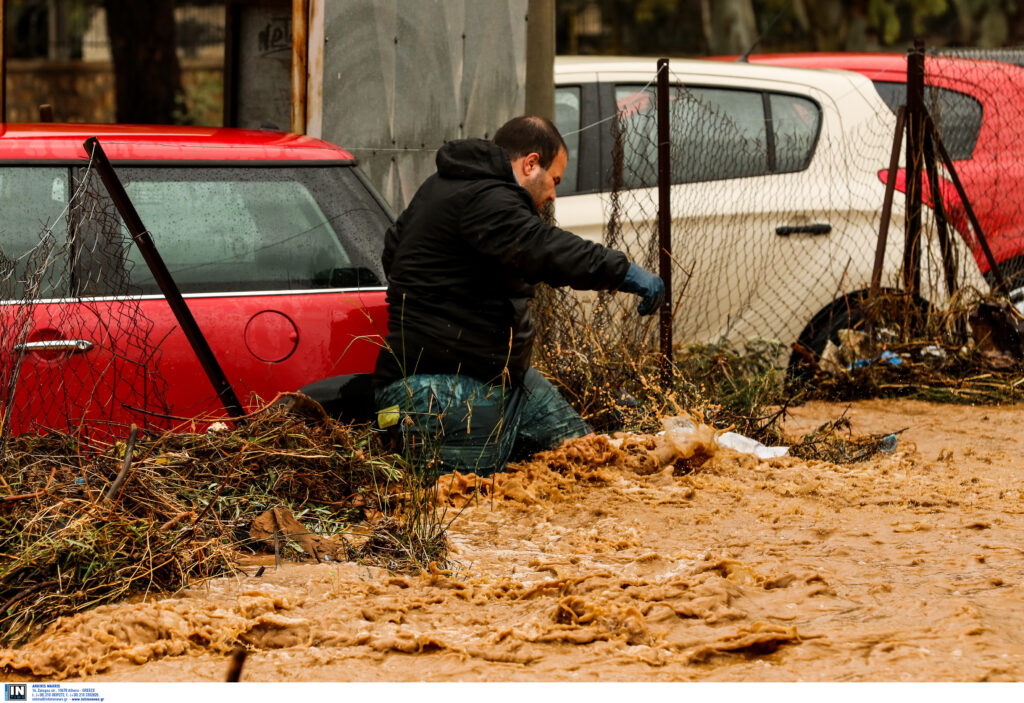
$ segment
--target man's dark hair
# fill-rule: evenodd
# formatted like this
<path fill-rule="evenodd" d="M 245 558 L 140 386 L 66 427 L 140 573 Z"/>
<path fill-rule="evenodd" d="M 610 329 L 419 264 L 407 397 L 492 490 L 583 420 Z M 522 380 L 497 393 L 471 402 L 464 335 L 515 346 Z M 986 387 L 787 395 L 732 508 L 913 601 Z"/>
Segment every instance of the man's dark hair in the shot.
<path fill-rule="evenodd" d="M 568 150 L 564 141 L 554 124 L 549 120 L 540 116 L 524 115 L 511 119 L 498 129 L 494 136 L 493 141 L 507 152 L 512 160 L 514 160 L 535 152 L 539 154 L 541 168 L 548 169 L 561 148 Z"/>

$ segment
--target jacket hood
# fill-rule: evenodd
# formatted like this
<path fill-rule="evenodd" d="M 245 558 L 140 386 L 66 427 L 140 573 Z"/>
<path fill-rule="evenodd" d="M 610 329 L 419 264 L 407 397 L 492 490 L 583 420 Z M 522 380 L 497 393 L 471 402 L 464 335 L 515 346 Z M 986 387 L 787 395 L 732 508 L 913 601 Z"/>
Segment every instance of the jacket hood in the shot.
<path fill-rule="evenodd" d="M 437 173 L 443 178 L 464 179 L 493 178 L 514 183 L 518 183 L 512 170 L 508 152 L 490 141 L 482 139 L 467 139 L 448 142 L 439 149 L 436 156 Z"/>

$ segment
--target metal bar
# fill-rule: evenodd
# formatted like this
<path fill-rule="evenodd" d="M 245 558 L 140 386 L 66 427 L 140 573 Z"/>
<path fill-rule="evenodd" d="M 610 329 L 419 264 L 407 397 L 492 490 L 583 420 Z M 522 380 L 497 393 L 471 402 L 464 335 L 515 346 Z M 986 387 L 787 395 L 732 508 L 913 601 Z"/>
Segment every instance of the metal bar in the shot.
<path fill-rule="evenodd" d="M 291 73 L 291 132 L 305 135 L 307 122 L 307 76 L 308 52 L 309 0 L 292 0 L 292 50 Z"/>
<path fill-rule="evenodd" d="M 91 341 L 84 339 L 63 339 L 59 340 L 52 340 L 33 342 L 20 343 L 13 346 L 15 351 L 37 351 L 41 350 L 56 351 L 83 352 L 91 350 L 94 345 Z"/>
<path fill-rule="evenodd" d="M 880 221 L 878 237 L 872 273 L 870 290 L 870 294 L 873 299 L 880 291 L 881 280 L 884 263 L 884 256 L 887 245 L 887 236 L 890 225 L 895 186 L 898 169 L 899 154 L 906 125 L 906 106 L 902 105 L 897 110 L 897 120 L 887 177 Z"/>
<path fill-rule="evenodd" d="M 978 220 L 951 158 L 948 153 L 943 143 L 940 135 L 936 131 L 934 136 L 936 149 L 943 163 L 957 192 L 973 230 L 980 244 L 996 283 L 995 292 L 1004 294 L 1008 291 L 1007 282 L 999 266 L 994 257 Z M 931 121 L 931 117 L 926 115 L 928 120 Z"/>
<path fill-rule="evenodd" d="M 906 187 L 907 214 L 902 275 L 905 291 L 912 296 L 917 295 L 920 285 L 920 246 L 923 199 L 922 193 L 923 136 L 924 82 L 924 43 L 918 38 L 907 54 L 907 133 L 906 156 Z"/>
<path fill-rule="evenodd" d="M 236 420 L 245 414 L 241 405 L 190 311 L 125 190 L 96 137 L 91 137 L 84 142 L 85 151 L 92 156 L 94 166 L 99 174 L 115 206 L 119 212 L 178 322 L 196 354 L 207 376 L 229 415 Z"/>
<path fill-rule="evenodd" d="M 658 218 L 659 253 L 659 273 L 664 283 L 667 294 L 659 312 L 659 347 L 661 358 L 661 377 L 663 389 L 668 389 L 671 383 L 672 345 L 672 336 L 671 225 L 670 189 L 671 183 L 671 164 L 669 112 L 669 58 L 660 58 L 657 63 L 657 123 L 658 145 Z"/>
<path fill-rule="evenodd" d="M 935 131 L 934 124 L 927 118 L 924 143 L 924 154 L 926 171 L 931 195 L 932 205 L 935 215 L 945 281 L 948 292 L 951 296 L 957 291 L 957 269 L 949 237 L 945 205 L 943 200 L 934 150 L 934 142 L 933 135 Z"/>

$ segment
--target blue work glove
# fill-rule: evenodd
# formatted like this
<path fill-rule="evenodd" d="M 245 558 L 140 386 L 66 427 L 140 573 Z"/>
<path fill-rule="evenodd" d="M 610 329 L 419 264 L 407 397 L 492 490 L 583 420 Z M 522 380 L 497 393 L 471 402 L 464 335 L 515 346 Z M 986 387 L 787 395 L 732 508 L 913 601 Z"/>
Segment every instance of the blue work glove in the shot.
<path fill-rule="evenodd" d="M 629 268 L 623 281 L 619 286 L 619 290 L 639 295 L 643 298 L 636 311 L 642 316 L 648 315 L 654 312 L 665 302 L 665 287 L 661 278 L 630 262 Z"/>

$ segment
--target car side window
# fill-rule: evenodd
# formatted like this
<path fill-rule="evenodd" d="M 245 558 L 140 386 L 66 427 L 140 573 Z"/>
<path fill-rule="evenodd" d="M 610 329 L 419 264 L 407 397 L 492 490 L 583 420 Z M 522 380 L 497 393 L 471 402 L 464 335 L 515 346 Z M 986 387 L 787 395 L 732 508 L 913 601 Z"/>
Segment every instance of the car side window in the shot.
<path fill-rule="evenodd" d="M 576 193 L 578 189 L 579 151 L 581 120 L 581 87 L 577 86 L 557 87 L 555 94 L 555 124 L 566 144 L 568 155 L 568 160 L 562 180 L 556 190 L 556 196 L 566 196 Z"/>
<path fill-rule="evenodd" d="M 944 144 L 952 160 L 966 160 L 971 158 L 980 132 L 984 107 L 973 96 L 953 90 L 931 86 L 925 86 L 925 105 L 935 121 Z M 874 81 L 876 90 L 890 109 L 895 113 L 900 105 L 906 104 L 906 83 L 900 82 Z"/>
<path fill-rule="evenodd" d="M 774 172 L 781 173 L 802 171 L 809 165 L 820 129 L 821 121 L 821 111 L 817 104 L 806 98 L 793 95 L 771 93 L 769 97 L 770 112 L 774 147 Z"/>
<path fill-rule="evenodd" d="M 252 167 L 175 168 L 171 167 L 130 167 L 118 169 L 127 192 L 178 287 L 183 293 L 273 291 L 372 286 L 379 286 L 383 278 L 377 262 L 389 219 L 350 168 Z M 136 246 L 129 247 L 127 258 L 133 285 L 143 294 L 156 294 L 160 290 Z M 121 223 L 120 237 L 128 239 L 128 232 Z"/>
<path fill-rule="evenodd" d="M 676 184 L 763 175 L 768 172 L 768 143 L 763 100 L 761 92 L 705 87 L 675 88 L 670 98 L 670 135 L 672 146 L 672 182 Z M 624 128 L 622 184 L 627 188 L 652 187 L 657 183 L 657 126 L 654 90 L 638 86 L 618 85 L 615 92 L 616 103 Z"/>
<path fill-rule="evenodd" d="M 62 297 L 67 294 L 66 262 L 62 264 L 61 260 L 66 258 L 66 209 L 69 195 L 67 167 L 0 166 L 0 290 L 0 299 L 12 300 Z"/>

